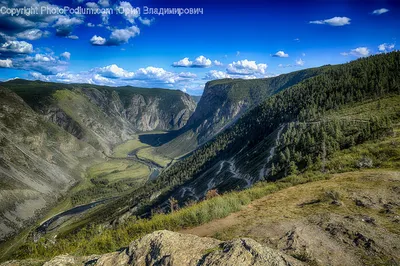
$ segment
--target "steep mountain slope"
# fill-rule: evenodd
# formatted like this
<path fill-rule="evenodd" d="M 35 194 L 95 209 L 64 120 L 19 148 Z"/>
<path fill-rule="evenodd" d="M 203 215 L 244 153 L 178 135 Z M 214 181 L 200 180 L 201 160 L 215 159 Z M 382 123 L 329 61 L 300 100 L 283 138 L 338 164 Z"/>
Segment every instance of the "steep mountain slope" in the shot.
<path fill-rule="evenodd" d="M 175 130 L 184 126 L 196 107 L 195 103 L 190 96 L 182 92 L 163 89 L 149 89 L 129 87 L 120 87 L 116 88 L 84 84 L 63 84 L 22 80 L 17 79 L 1 84 L 19 95 L 36 111 L 45 116 L 48 120 L 57 124 L 78 138 L 89 143 L 93 146 L 104 151 L 109 155 L 113 146 L 126 140 L 134 133 L 140 131 L 163 130 Z"/>
<path fill-rule="evenodd" d="M 35 112 L 19 97 L 14 93 L 0 86 L 0 211 L 0 240 L 15 233 L 34 221 L 42 209 L 54 203 L 73 185 L 79 180 L 81 174 L 87 166 L 101 159 L 102 155 L 91 146 L 75 138 L 56 125 L 47 121 Z"/>
<path fill-rule="evenodd" d="M 400 157 L 398 145 L 400 117 L 400 51 L 357 60 L 347 64 L 329 67 L 322 74 L 299 83 L 271 97 L 249 111 L 230 127 L 187 157 L 164 170 L 158 178 L 131 194 L 104 205 L 85 216 L 83 221 L 57 234 L 57 238 L 43 239 L 38 243 L 27 243 L 15 254 L 24 259 L 29 253 L 45 258 L 64 252 L 86 254 L 109 252 L 129 243 L 134 238 L 138 238 L 153 231 L 163 229 L 177 230 L 206 223 L 214 219 L 224 217 L 256 199 L 293 185 L 329 178 L 333 173 L 358 170 L 365 168 L 398 169 Z M 371 192 L 366 195 L 359 191 L 361 185 L 355 182 L 354 189 L 342 192 L 347 199 L 343 211 L 352 211 L 353 207 L 378 206 L 378 212 L 389 216 L 374 218 L 384 226 L 365 229 L 362 223 L 354 223 L 354 227 L 340 216 L 337 221 L 339 225 L 343 222 L 343 226 L 331 231 L 340 233 L 338 239 L 346 244 L 358 246 L 349 253 L 351 258 L 355 251 L 379 255 L 378 260 L 386 260 L 393 249 L 398 233 L 396 216 L 398 212 L 397 193 L 398 174 L 396 169 L 394 176 L 386 176 L 379 182 L 381 171 L 375 176 L 359 179 L 362 184 L 371 188 Z M 300 203 L 300 211 L 309 206 L 321 206 L 321 211 L 330 210 L 330 204 L 338 205 L 336 193 L 327 193 L 326 197 L 308 198 L 317 191 L 311 189 L 311 193 L 296 193 L 292 195 L 306 195 Z M 296 257 L 307 262 L 314 263 L 298 246 L 290 244 L 293 239 L 288 236 L 288 248 L 294 248 Z M 317 223 L 307 225 L 325 227 L 326 212 Z M 386 240 L 375 236 L 393 229 Z M 372 217 L 370 212 L 363 208 L 358 214 Z M 374 193 L 382 196 L 381 200 L 371 197 Z M 324 260 L 330 257 L 317 255 Z M 343 244 L 340 250 L 347 250 Z M 320 234 L 325 240 L 327 235 Z"/>
<path fill-rule="evenodd" d="M 226 79 L 207 82 L 202 96 L 195 111 L 189 120 L 187 124 L 172 141 L 158 148 L 157 151 L 170 157 L 177 157 L 188 152 L 193 150 L 232 124 L 248 110 L 260 103 L 267 98 L 301 81 L 320 74 L 324 72 L 327 67 L 316 68 L 303 70 L 281 75 L 276 77 L 270 78 L 250 80 L 234 79 Z"/>
<path fill-rule="evenodd" d="M 221 192 L 248 187 L 259 180 L 274 180 L 309 169 L 321 170 L 325 171 L 326 161 L 334 152 L 390 134 L 392 130 L 392 125 L 400 120 L 398 108 L 395 112 L 387 111 L 400 106 L 384 104 L 386 111 L 379 112 L 375 115 L 369 111 L 361 116 L 350 119 L 346 115 L 335 117 L 337 113 L 348 108 L 357 108 L 361 105 L 371 103 L 376 107 L 386 97 L 390 98 L 388 102 L 397 102 L 400 91 L 400 52 L 388 53 L 354 61 L 350 63 L 331 67 L 318 76 L 308 79 L 273 96 L 248 112 L 229 128 L 189 156 L 163 171 L 157 180 L 142 188 L 140 192 L 120 200 L 109 206 L 110 210 L 98 214 L 102 220 L 116 218 L 128 213 L 148 213 L 157 206 L 168 209 L 169 204 L 168 199 L 173 197 L 182 205 L 189 201 L 203 198 L 210 189 L 216 189 Z M 281 138 L 286 131 L 292 134 Z"/>

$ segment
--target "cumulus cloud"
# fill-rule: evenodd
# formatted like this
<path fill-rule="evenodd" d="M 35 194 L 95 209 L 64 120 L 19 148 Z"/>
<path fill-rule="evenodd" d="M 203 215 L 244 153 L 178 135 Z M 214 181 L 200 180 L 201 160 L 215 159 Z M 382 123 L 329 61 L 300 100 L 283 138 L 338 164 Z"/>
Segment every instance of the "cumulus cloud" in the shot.
<path fill-rule="evenodd" d="M 295 62 L 296 66 L 304 66 L 305 62 L 305 61 L 300 58 L 301 59 L 296 60 Z"/>
<path fill-rule="evenodd" d="M 71 54 L 68 52 L 64 52 L 59 56 L 62 58 L 66 60 L 70 60 Z"/>
<path fill-rule="evenodd" d="M 140 34 L 140 29 L 136 26 L 132 26 L 124 29 L 115 29 L 111 32 L 110 37 L 106 39 L 100 36 L 95 35 L 90 39 L 90 43 L 93 45 L 98 46 L 118 46 L 124 44 L 128 42 L 130 38 L 132 38 Z"/>
<path fill-rule="evenodd" d="M 99 9 L 99 5 L 98 7 L 97 3 L 93 2 L 87 2 L 86 5 L 86 7 L 93 9 Z"/>
<path fill-rule="evenodd" d="M 0 15 L 0 32 L 12 37 L 18 37 L 16 35 L 28 30 L 32 30 L 36 29 L 35 35 L 31 38 L 40 38 L 38 34 L 40 29 L 47 28 L 61 16 L 60 14 L 51 15 L 44 12 L 39 12 L 36 14 L 21 14 L 18 16 L 11 16 L 4 13 Z M 59 7 L 48 3 L 49 2 L 41 1 L 39 2 L 35 0 L 14 0 L 12 1 L 1 1 L 1 6 L 11 8 L 22 8 L 26 6 L 32 7 L 33 9 L 40 10 L 43 8 L 48 9 L 54 9 Z M 28 37 L 30 35 L 23 34 L 22 36 Z"/>
<path fill-rule="evenodd" d="M 59 17 L 56 22 L 53 26 L 56 30 L 56 35 L 61 37 L 65 37 L 69 36 L 72 32 L 75 26 L 82 24 L 84 22 L 82 19 L 74 17 L 71 18 L 66 16 L 61 16 L 63 17 Z"/>
<path fill-rule="evenodd" d="M 187 57 L 182 59 L 178 61 L 173 63 L 172 66 L 177 67 L 183 67 L 202 68 L 211 67 L 212 65 L 212 61 L 204 56 L 202 55 L 201 55 L 192 61 L 187 58 Z"/>
<path fill-rule="evenodd" d="M 226 78 L 230 78 L 230 75 L 222 71 L 212 70 L 208 72 L 203 79 L 208 80 L 222 79 Z"/>
<path fill-rule="evenodd" d="M 139 17 L 139 21 L 144 25 L 149 26 L 153 23 L 155 19 L 153 18 L 150 19 L 146 18 Z"/>
<path fill-rule="evenodd" d="M 129 79 L 133 78 L 134 74 L 134 72 L 130 72 L 125 70 L 124 69 L 119 67 L 115 64 L 113 64 L 108 66 L 100 68 L 96 71 L 104 77 L 109 78 L 118 78 Z"/>
<path fill-rule="evenodd" d="M 216 60 L 214 60 L 213 63 L 215 66 L 223 66 L 223 65 L 220 61 Z"/>
<path fill-rule="evenodd" d="M 90 27 L 94 27 L 96 26 L 92 23 L 90 22 L 86 24 L 88 25 L 86 26 Z"/>
<path fill-rule="evenodd" d="M 353 49 L 348 52 L 341 52 L 340 54 L 343 56 L 347 56 L 351 55 L 357 57 L 364 57 L 369 55 L 370 54 L 370 50 L 366 47 L 360 47 Z M 378 46 L 381 47 L 381 46 L 382 45 Z"/>
<path fill-rule="evenodd" d="M 100 46 L 105 45 L 106 41 L 106 39 L 100 36 L 94 35 L 90 40 L 91 44 L 94 45 Z"/>
<path fill-rule="evenodd" d="M 132 6 L 129 2 L 123 1 L 121 1 L 119 6 L 117 8 L 118 11 L 121 12 L 123 17 L 132 24 L 135 23 L 135 19 L 136 19 L 140 16 L 140 12 Z"/>
<path fill-rule="evenodd" d="M 0 68 L 9 68 L 13 67 L 13 64 L 11 59 L 6 59 L 4 60 L 0 60 Z"/>
<path fill-rule="evenodd" d="M 366 47 L 357 47 L 359 48 L 352 49 L 350 52 L 351 55 L 358 57 L 364 57 L 369 55 L 370 54 L 370 50 Z"/>
<path fill-rule="evenodd" d="M 246 59 L 245 60 L 241 60 L 236 62 L 234 62 L 228 65 L 227 69 L 226 69 L 228 74 L 246 75 L 261 74 L 265 74 L 265 72 L 267 68 L 267 64 L 258 64 L 254 61 L 250 61 Z"/>
<path fill-rule="evenodd" d="M 30 72 L 29 75 L 35 80 L 50 81 L 50 77 L 49 77 L 37 72 Z"/>
<path fill-rule="evenodd" d="M 377 15 L 379 15 L 389 12 L 389 10 L 385 8 L 380 8 L 382 9 L 377 9 L 372 12 L 372 14 Z"/>
<path fill-rule="evenodd" d="M 166 71 L 165 69 L 151 66 L 144 68 L 140 68 L 136 71 L 128 71 L 114 64 L 111 65 L 94 69 L 91 72 L 102 76 L 109 79 L 128 80 L 132 81 L 133 80 L 140 81 L 145 83 L 154 84 L 175 84 L 181 82 L 187 82 L 193 80 L 198 76 L 196 74 L 189 72 L 182 72 L 178 73 Z"/>
<path fill-rule="evenodd" d="M 41 54 L 39 53 L 32 56 L 29 55 L 25 57 L 18 57 L 13 60 L 13 68 L 18 69 L 36 72 L 45 75 L 53 75 L 57 73 L 62 72 L 67 70 L 68 63 L 62 60 L 61 59 L 61 55 L 59 58 L 52 55 L 54 54 Z"/>
<path fill-rule="evenodd" d="M 383 43 L 384 44 L 380 44 L 378 47 L 378 50 L 383 53 L 389 52 L 393 50 L 395 46 L 395 44 L 391 44 Z"/>
<path fill-rule="evenodd" d="M 65 37 L 69 39 L 75 40 L 79 39 L 79 37 L 75 35 L 70 35 L 68 36 Z"/>
<path fill-rule="evenodd" d="M 110 5 L 109 1 L 107 0 L 99 0 L 98 3 L 100 6 L 106 8 L 104 7 L 109 7 Z"/>
<path fill-rule="evenodd" d="M 33 40 L 37 40 L 43 37 L 47 37 L 51 34 L 50 33 L 49 31 L 43 31 L 39 29 L 29 29 L 15 34 L 15 38 L 16 37 L 20 39 Z"/>
<path fill-rule="evenodd" d="M 332 26 L 340 26 L 349 25 L 351 19 L 347 17 L 333 17 L 333 18 L 322 20 L 317 20 L 308 22 L 311 24 L 319 24 L 321 25 L 326 24 Z"/>
<path fill-rule="evenodd" d="M 273 55 L 271 56 L 275 57 L 286 58 L 290 56 L 286 53 L 283 52 L 285 51 L 279 51 Z"/>
<path fill-rule="evenodd" d="M 0 41 L 0 53 L 8 55 L 9 54 L 28 54 L 33 52 L 33 45 L 25 41 L 6 41 L 2 43 Z"/>

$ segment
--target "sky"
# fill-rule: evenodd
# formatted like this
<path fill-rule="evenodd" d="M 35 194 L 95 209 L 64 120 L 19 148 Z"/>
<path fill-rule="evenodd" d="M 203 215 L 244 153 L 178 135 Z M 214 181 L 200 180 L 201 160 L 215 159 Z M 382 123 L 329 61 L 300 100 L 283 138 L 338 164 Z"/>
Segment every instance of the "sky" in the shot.
<path fill-rule="evenodd" d="M 397 50 L 397 41 L 400 37 L 400 2 L 384 0 L 340 0 L 278 1 L 272 0 L 256 1 L 252 0 L 210 1 L 161 1 L 141 0 L 136 1 L 102 0 L 45 1 L 35 0 L 0 0 L 0 81 L 16 78 L 71 83 L 87 83 L 114 86 L 132 85 L 140 87 L 178 89 L 193 95 L 201 95 L 207 81 L 224 78 L 241 78 L 246 79 L 270 77 L 302 69 L 330 64 L 345 63 L 358 58 Z"/>

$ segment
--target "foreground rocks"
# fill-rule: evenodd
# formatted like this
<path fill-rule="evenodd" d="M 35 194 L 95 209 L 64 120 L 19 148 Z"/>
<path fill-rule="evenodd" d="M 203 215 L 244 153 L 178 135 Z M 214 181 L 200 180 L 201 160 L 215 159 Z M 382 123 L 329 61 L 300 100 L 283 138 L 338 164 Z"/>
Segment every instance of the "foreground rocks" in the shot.
<path fill-rule="evenodd" d="M 146 265 L 209 265 L 271 265 L 276 266 L 301 265 L 303 264 L 293 258 L 260 244 L 252 239 L 246 238 L 223 242 L 212 238 L 200 237 L 187 234 L 182 234 L 164 230 L 149 234 L 131 243 L 128 248 L 118 252 L 110 253 L 98 256 L 82 257 L 76 257 L 68 255 L 57 256 L 43 265 L 48 266 L 55 265 L 59 266 L 74 265 L 93 265 L 104 266 L 135 265 L 139 266 Z M 28 261 L 13 261 L 2 264 L 2 266 L 21 265 L 30 265 Z"/>

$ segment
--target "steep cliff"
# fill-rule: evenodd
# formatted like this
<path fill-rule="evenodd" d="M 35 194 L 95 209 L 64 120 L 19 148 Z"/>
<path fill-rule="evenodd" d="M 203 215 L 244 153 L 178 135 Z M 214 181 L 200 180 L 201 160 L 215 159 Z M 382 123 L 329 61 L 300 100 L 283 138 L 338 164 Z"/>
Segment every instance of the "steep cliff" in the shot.
<path fill-rule="evenodd" d="M 57 201 L 71 186 L 77 182 L 86 166 L 101 159 L 102 155 L 91 146 L 79 140 L 56 125 L 47 121 L 41 116 L 36 113 L 16 94 L 0 86 L 0 241 L 20 230 L 34 221 L 42 209 Z"/>
<path fill-rule="evenodd" d="M 176 157 L 186 153 L 198 147 L 232 124 L 248 110 L 260 103 L 267 98 L 301 81 L 320 74 L 324 72 L 326 67 L 317 68 L 298 71 L 270 78 L 250 80 L 236 79 L 227 79 L 211 81 L 206 83 L 203 94 L 197 106 L 196 110 L 190 118 L 185 127 L 181 129 L 181 134 L 170 142 L 158 148 L 159 152 L 171 157 Z"/>
<path fill-rule="evenodd" d="M 36 111 L 45 116 L 47 120 L 57 124 L 76 137 L 109 154 L 114 145 L 130 138 L 135 132 L 157 130 L 174 130 L 182 128 L 196 108 L 196 104 L 190 96 L 177 90 L 133 88 L 129 86 L 116 88 L 86 84 L 64 84 L 22 80 L 18 79 L 1 84 L 16 93 Z"/>

